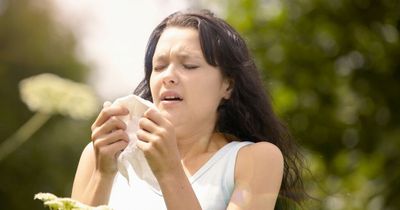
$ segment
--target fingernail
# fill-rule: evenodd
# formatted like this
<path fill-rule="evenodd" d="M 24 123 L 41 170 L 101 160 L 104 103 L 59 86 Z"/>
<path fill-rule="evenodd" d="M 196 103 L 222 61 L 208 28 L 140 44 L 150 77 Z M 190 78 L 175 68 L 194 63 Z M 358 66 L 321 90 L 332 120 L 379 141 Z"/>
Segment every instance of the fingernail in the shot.
<path fill-rule="evenodd" d="M 105 101 L 103 104 L 103 108 L 111 106 L 112 103 L 109 101 Z"/>

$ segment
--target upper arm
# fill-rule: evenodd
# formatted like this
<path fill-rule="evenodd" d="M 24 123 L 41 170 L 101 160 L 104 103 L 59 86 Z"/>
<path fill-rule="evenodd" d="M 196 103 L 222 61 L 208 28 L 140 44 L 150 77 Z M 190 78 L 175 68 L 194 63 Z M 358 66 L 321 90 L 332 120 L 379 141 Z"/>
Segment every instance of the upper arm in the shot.
<path fill-rule="evenodd" d="M 235 187 L 229 204 L 227 209 L 231 210 L 254 209 L 252 210 L 261 209 L 268 209 L 273 210 L 278 196 L 282 180 L 284 163 L 283 156 L 279 148 L 272 144 L 267 142 L 260 142 L 245 147 L 240 150 L 237 157 L 235 172 Z"/>
<path fill-rule="evenodd" d="M 72 191 L 71 198 L 75 198 L 80 197 L 82 196 L 95 168 L 95 156 L 94 152 L 93 145 L 92 143 L 89 143 L 84 149 L 81 155 L 77 169 L 74 180 Z"/>

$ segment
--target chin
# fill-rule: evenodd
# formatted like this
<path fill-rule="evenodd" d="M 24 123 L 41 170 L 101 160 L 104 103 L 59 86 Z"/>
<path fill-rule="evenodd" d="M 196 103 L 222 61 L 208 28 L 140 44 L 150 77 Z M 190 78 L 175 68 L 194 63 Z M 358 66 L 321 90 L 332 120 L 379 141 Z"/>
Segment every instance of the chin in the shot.
<path fill-rule="evenodd" d="M 171 112 L 171 111 L 164 110 L 160 110 L 161 115 L 163 116 L 175 126 L 178 122 L 177 122 L 179 118 L 179 115 L 176 113 Z"/>

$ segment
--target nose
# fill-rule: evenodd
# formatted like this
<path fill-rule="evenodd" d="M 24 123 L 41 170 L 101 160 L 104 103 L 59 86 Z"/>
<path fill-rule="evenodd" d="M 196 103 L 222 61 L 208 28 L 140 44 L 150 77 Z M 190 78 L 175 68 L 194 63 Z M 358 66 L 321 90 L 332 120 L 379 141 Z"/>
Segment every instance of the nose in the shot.
<path fill-rule="evenodd" d="M 179 81 L 177 73 L 177 69 L 175 68 L 173 64 L 170 64 L 167 69 L 163 72 L 163 84 L 167 87 L 177 85 Z"/>

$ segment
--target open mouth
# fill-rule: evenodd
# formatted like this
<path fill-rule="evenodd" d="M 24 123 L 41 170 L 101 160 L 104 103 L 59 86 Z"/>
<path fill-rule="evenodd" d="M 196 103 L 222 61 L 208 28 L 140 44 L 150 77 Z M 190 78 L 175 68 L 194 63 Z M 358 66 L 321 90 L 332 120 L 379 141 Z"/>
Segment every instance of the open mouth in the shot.
<path fill-rule="evenodd" d="M 164 96 L 166 97 L 162 98 L 162 101 L 182 101 L 183 99 L 181 97 L 177 96 Z"/>

